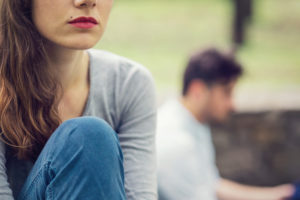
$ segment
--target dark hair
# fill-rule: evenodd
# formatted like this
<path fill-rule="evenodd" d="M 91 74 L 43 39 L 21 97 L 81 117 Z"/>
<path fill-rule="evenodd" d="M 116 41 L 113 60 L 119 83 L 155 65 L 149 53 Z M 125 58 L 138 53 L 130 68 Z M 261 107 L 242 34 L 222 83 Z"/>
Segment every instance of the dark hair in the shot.
<path fill-rule="evenodd" d="M 218 83 L 222 84 L 226 84 L 242 75 L 243 71 L 241 65 L 236 62 L 232 57 L 226 55 L 215 49 L 208 49 L 204 51 L 197 52 L 191 57 L 185 70 L 183 79 L 183 90 L 181 94 L 186 95 L 188 89 L 192 81 L 197 80 L 201 80 L 210 86 L 211 85 Z"/>
<path fill-rule="evenodd" d="M 35 27 L 31 18 L 31 8 L 32 0 L 1 0 L 0 17 L 1 22 L 0 39 L 0 118 L 1 140 L 14 149 L 20 159 L 36 158 L 52 133 L 59 125 L 61 121 L 58 114 L 57 101 L 59 87 L 53 73 L 52 73 L 47 65 L 47 54 L 44 40 Z"/>

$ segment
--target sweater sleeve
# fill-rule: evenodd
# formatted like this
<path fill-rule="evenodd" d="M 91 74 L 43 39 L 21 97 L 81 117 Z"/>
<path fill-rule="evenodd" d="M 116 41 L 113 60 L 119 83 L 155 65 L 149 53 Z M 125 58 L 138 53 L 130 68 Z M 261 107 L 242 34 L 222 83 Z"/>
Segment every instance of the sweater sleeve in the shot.
<path fill-rule="evenodd" d="M 138 66 L 129 72 L 120 89 L 120 97 L 119 101 L 121 116 L 120 124 L 118 130 L 118 134 L 124 157 L 125 184 L 125 188 L 128 200 L 153 200 L 157 199 L 157 190 L 156 167 L 155 144 L 156 114 L 156 102 L 154 82 L 149 72 L 145 68 Z"/>
<path fill-rule="evenodd" d="M 3 200 L 13 200 L 13 197 L 12 192 L 9 186 L 9 184 L 7 180 L 7 177 L 5 163 L 6 162 L 5 155 L 5 145 L 1 140 L 0 143 L 0 199 Z"/>

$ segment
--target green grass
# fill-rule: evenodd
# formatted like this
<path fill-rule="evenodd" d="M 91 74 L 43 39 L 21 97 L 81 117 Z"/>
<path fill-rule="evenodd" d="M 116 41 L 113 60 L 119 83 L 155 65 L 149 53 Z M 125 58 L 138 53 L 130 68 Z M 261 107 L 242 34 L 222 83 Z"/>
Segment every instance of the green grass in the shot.
<path fill-rule="evenodd" d="M 275 90 L 279 91 L 288 90 L 300 89 L 300 44 L 300 18 L 299 12 L 300 8 L 300 2 L 296 0 L 283 1 L 277 0 L 266 0 L 262 1 L 257 1 L 255 18 L 248 34 L 249 39 L 246 46 L 242 50 L 239 55 L 240 60 L 245 64 L 247 71 L 247 75 L 242 81 L 241 87 Z"/>
<path fill-rule="evenodd" d="M 187 57 L 193 50 L 210 46 L 214 46 L 227 50 L 231 45 L 231 20 L 232 16 L 230 0 L 153 0 L 149 1 L 125 0 L 116 0 L 106 32 L 103 38 L 96 47 L 105 49 L 140 62 L 152 72 L 158 87 L 162 91 L 168 89 L 176 90 L 180 88 L 181 76 Z M 245 66 L 246 74 L 241 81 L 239 88 L 243 90 L 247 89 L 272 90 L 276 91 L 300 89 L 300 35 L 300 0 L 257 0 L 254 19 L 253 23 L 249 30 L 247 43 L 238 54 L 239 61 Z"/>

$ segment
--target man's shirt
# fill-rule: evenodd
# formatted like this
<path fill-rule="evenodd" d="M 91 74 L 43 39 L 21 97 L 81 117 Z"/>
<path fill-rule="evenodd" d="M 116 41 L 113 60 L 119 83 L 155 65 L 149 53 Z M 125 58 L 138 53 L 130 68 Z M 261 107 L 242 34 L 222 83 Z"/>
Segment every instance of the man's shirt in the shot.
<path fill-rule="evenodd" d="M 215 164 L 215 153 L 210 132 L 210 128 L 206 125 L 199 123 L 187 109 L 177 100 L 173 100 L 164 104 L 158 111 L 157 138 L 158 170 L 158 188 L 160 200 L 217 200 L 215 191 L 216 185 L 219 179 L 219 174 Z"/>

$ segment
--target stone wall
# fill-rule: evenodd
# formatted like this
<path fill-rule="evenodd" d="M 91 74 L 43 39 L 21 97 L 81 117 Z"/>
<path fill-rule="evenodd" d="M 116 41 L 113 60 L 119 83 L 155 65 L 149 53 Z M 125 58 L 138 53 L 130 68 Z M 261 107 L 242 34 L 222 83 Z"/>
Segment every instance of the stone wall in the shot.
<path fill-rule="evenodd" d="M 217 163 L 221 174 L 224 178 L 228 178 L 242 183 L 256 185 L 273 185 L 290 182 L 300 181 L 300 110 L 295 111 L 282 111 L 250 112 L 244 112 L 233 115 L 226 125 L 215 125 L 212 127 L 213 139 L 216 147 Z"/>

